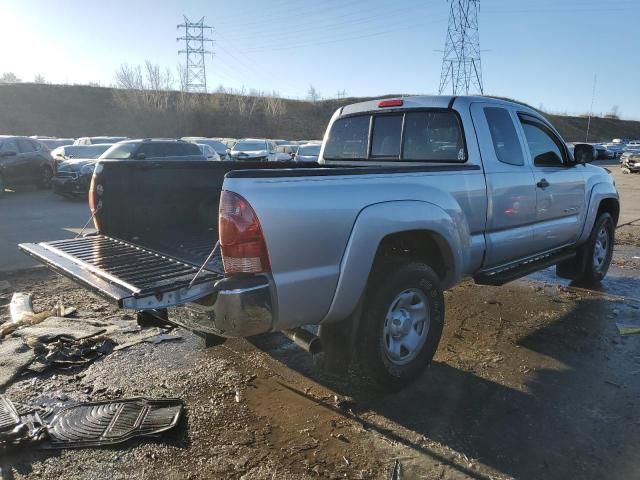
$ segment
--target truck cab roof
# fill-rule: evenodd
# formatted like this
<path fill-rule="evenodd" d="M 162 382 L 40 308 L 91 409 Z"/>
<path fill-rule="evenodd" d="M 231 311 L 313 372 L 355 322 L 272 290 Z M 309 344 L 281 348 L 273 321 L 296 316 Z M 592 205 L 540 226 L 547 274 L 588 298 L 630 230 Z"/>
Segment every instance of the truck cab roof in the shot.
<path fill-rule="evenodd" d="M 392 98 L 385 98 L 370 100 L 349 105 L 343 107 L 340 111 L 341 116 L 375 111 L 388 110 L 400 110 L 424 108 L 443 108 L 443 109 L 456 107 L 462 109 L 475 102 L 479 102 L 494 103 L 498 105 L 518 106 L 531 112 L 538 113 L 531 107 L 523 103 L 507 99 L 490 96 L 445 96 L 425 95 L 423 96 L 404 96 Z M 391 103 L 395 101 L 399 102 L 397 104 Z"/>

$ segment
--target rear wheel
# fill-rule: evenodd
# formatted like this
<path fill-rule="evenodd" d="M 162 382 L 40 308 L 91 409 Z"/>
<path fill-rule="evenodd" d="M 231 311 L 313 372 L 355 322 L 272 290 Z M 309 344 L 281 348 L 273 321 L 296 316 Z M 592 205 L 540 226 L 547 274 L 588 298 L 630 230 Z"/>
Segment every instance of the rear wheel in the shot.
<path fill-rule="evenodd" d="M 48 167 L 44 167 L 41 171 L 40 175 L 35 185 L 40 189 L 50 189 L 52 184 L 53 171 Z"/>
<path fill-rule="evenodd" d="M 360 325 L 359 363 L 365 374 L 371 378 L 376 385 L 384 390 L 397 391 L 415 380 L 432 360 L 441 336 L 444 319 L 444 300 L 439 278 L 433 270 L 426 264 L 399 259 L 391 266 L 378 268 L 371 278 L 367 293 L 365 306 Z"/>

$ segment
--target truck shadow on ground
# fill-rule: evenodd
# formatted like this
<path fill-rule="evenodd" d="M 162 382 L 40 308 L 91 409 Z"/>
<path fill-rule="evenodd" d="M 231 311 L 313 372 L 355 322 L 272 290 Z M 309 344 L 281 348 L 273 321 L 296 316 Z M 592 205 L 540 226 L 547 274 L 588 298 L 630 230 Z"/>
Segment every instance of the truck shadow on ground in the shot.
<path fill-rule="evenodd" d="M 389 438 L 426 455 L 473 478 L 488 478 L 472 464 L 481 463 L 503 474 L 523 479 L 558 478 L 636 478 L 640 461 L 634 452 L 640 441 L 640 429 L 636 410 L 640 391 L 640 376 L 624 375 L 632 363 L 640 373 L 640 345 L 637 338 L 620 338 L 609 315 L 619 303 L 600 299 L 582 299 L 556 321 L 549 323 L 497 348 L 503 353 L 504 359 L 490 375 L 466 363 L 465 370 L 436 360 L 419 380 L 398 394 L 385 395 L 363 390 L 353 380 L 345 382 L 328 379 L 314 369 L 309 358 L 290 349 L 273 349 L 273 340 L 259 340 L 254 343 L 283 363 L 342 395 L 349 395 L 356 400 L 355 414 L 372 412 L 378 415 L 367 419 L 370 428 L 377 429 Z M 435 452 L 429 445 L 430 440 L 467 456 L 471 463 L 455 461 Z M 376 416 L 383 420 L 377 426 Z M 497 325 L 485 325 L 490 330 Z"/>

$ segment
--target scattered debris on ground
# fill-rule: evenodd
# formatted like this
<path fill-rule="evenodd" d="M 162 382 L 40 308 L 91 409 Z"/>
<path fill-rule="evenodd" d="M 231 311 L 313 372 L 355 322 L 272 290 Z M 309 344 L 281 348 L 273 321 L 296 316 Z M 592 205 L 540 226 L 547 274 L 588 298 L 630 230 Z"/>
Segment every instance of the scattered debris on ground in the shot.
<path fill-rule="evenodd" d="M 80 366 L 93 361 L 103 355 L 144 342 L 156 344 L 166 341 L 180 340 L 180 336 L 172 334 L 173 327 L 157 327 L 143 328 L 130 316 L 121 315 L 107 319 L 100 320 L 75 316 L 78 310 L 74 307 L 65 307 L 58 301 L 53 308 L 45 309 L 37 313 L 33 311 L 33 296 L 29 293 L 15 292 L 10 303 L 10 319 L 0 325 L 0 388 L 4 387 L 25 370 L 41 373 L 50 368 L 67 368 Z M 93 312 L 100 312 L 104 308 L 93 308 Z"/>

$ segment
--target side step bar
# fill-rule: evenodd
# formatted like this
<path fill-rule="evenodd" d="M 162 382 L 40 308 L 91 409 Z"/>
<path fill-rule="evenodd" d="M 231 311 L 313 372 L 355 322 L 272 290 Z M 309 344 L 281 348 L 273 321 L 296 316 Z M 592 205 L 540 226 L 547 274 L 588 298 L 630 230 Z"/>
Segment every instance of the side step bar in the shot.
<path fill-rule="evenodd" d="M 520 278 L 563 261 L 571 259 L 576 256 L 576 251 L 564 251 L 552 253 L 532 258 L 517 264 L 483 272 L 474 277 L 475 284 L 499 286 Z"/>

